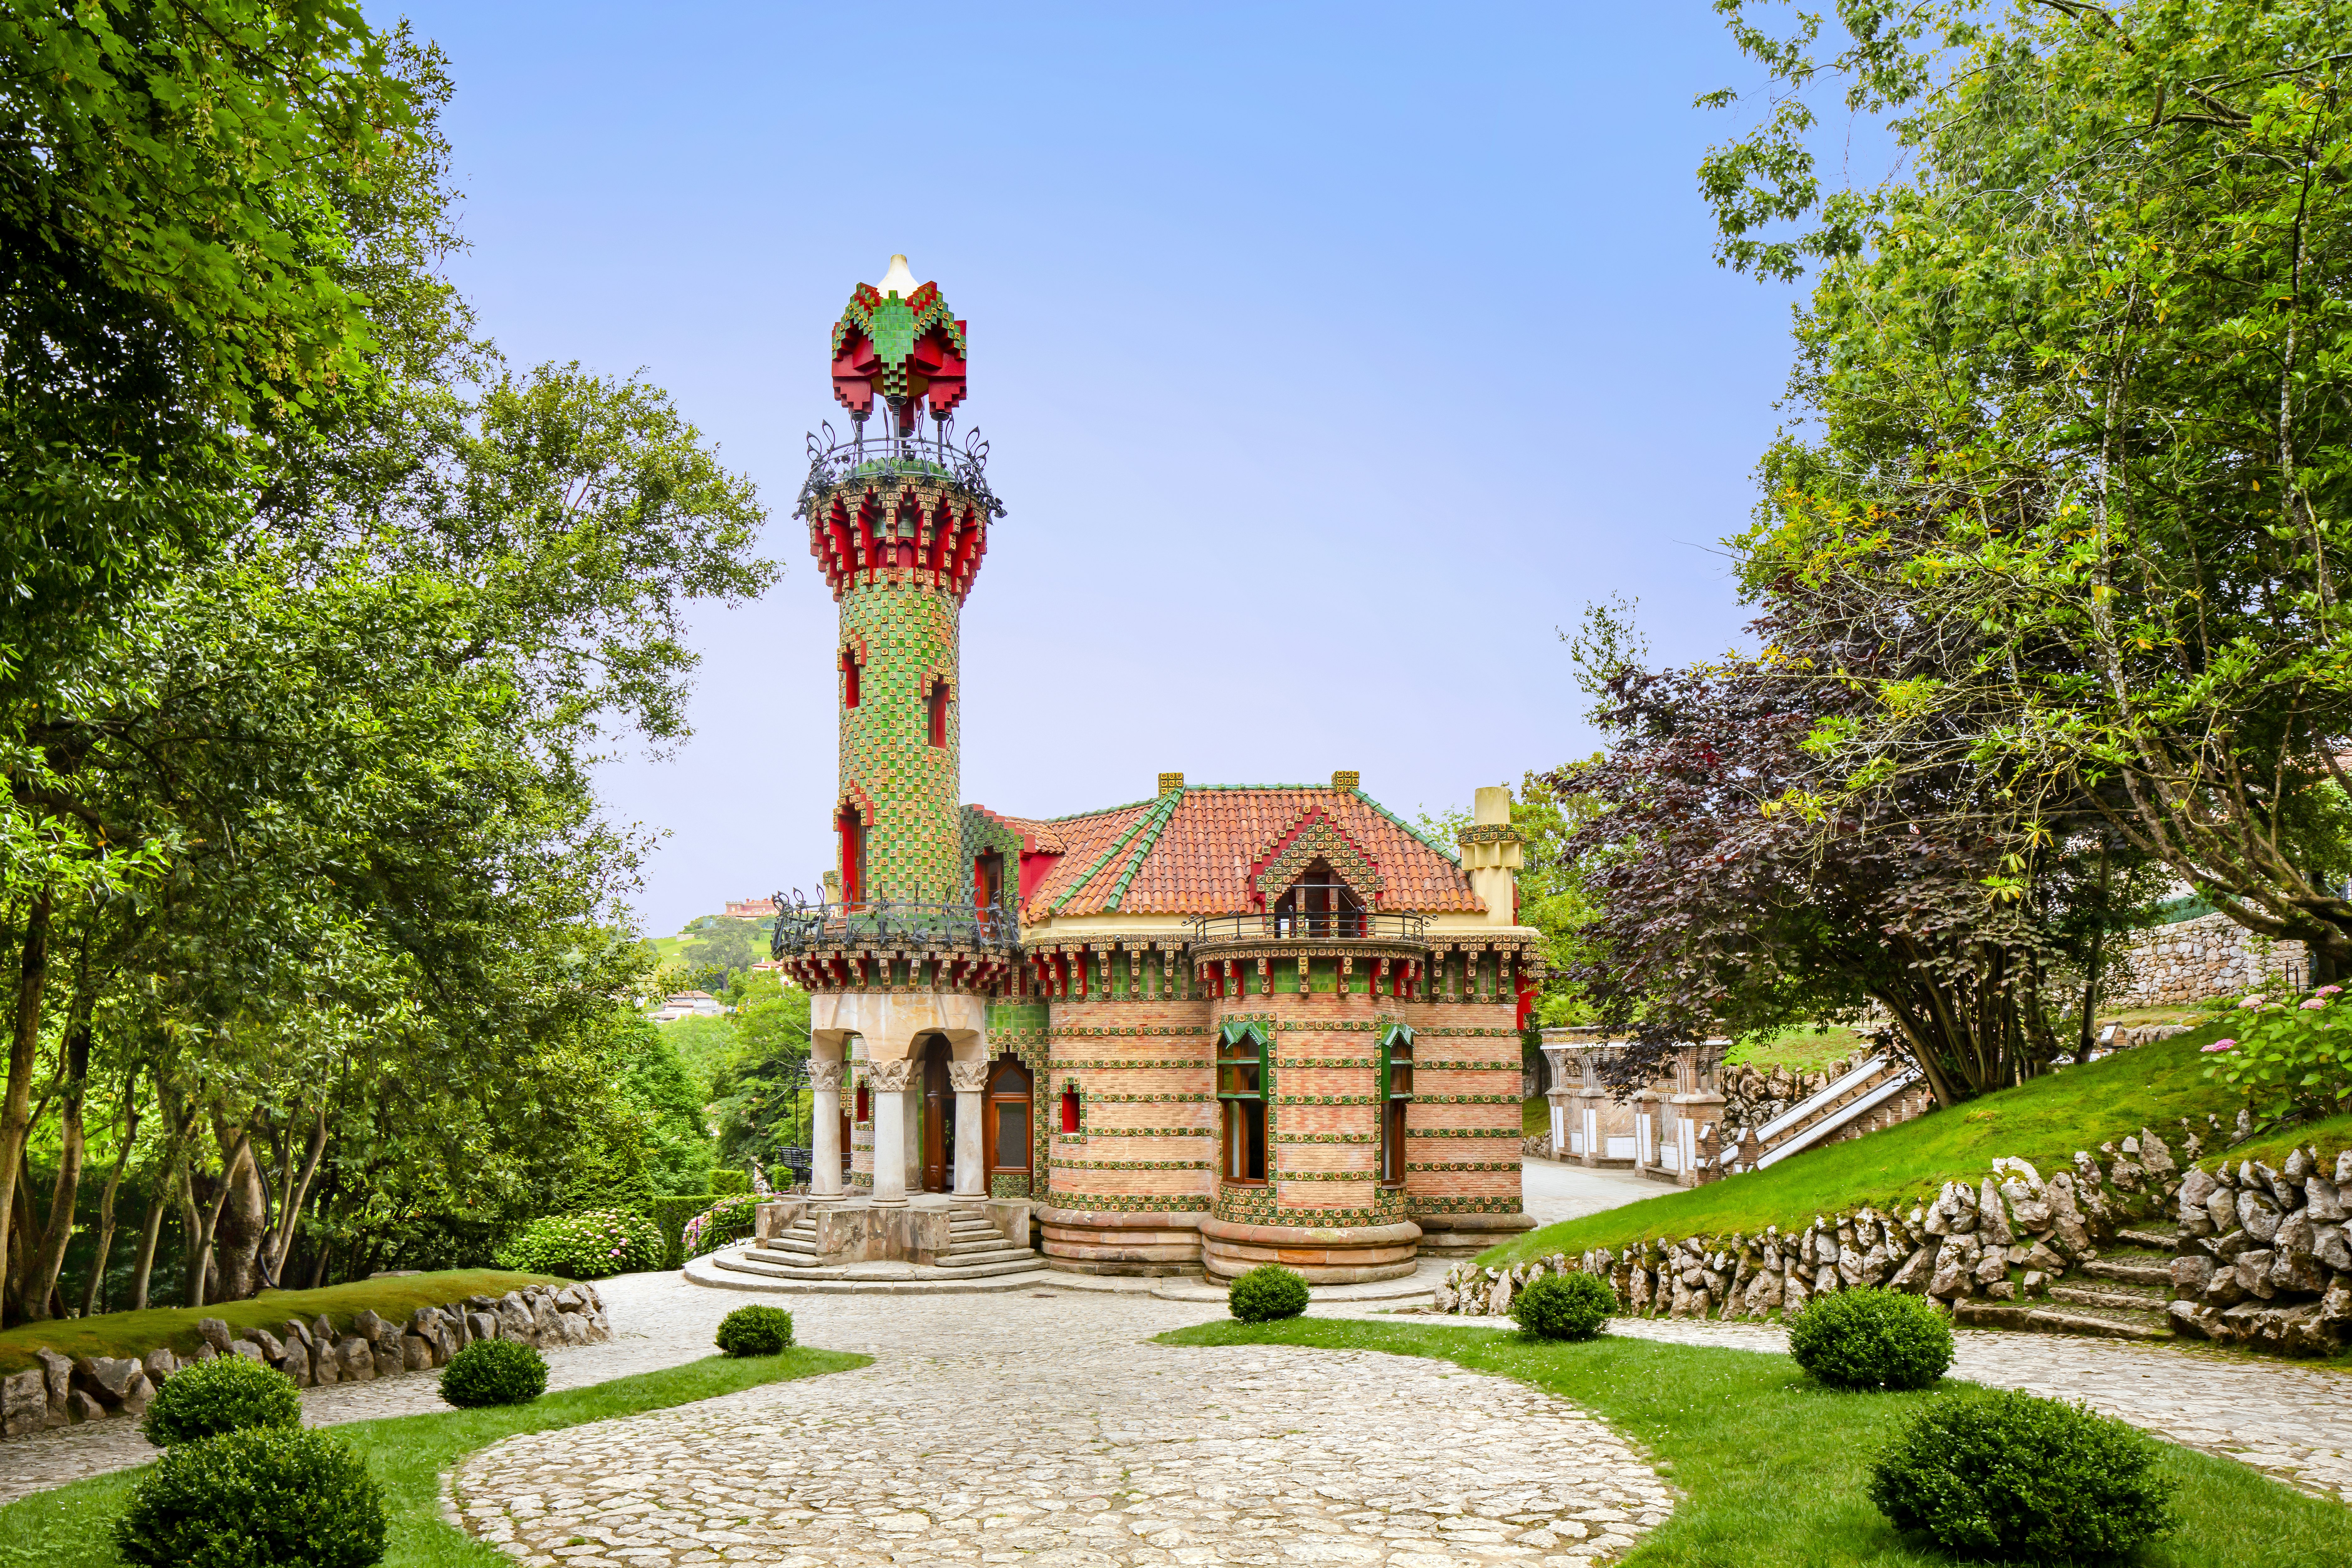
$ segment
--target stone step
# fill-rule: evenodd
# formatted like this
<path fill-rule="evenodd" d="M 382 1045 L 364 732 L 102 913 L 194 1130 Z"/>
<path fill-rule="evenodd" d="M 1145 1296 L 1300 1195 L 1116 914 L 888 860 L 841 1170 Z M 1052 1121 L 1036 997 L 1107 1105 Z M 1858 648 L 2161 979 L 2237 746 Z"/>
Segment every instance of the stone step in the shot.
<path fill-rule="evenodd" d="M 1955 1303 L 1955 1319 L 1961 1326 L 2021 1330 L 2139 1341 L 2170 1341 L 2175 1337 L 2168 1319 L 2158 1313 L 2133 1310 L 2111 1310 L 2111 1315 L 2099 1315 L 2093 1312 L 1960 1300 Z"/>
<path fill-rule="evenodd" d="M 2129 1284 L 2169 1288 L 2171 1283 L 2169 1262 L 2102 1258 L 2082 1264 L 2079 1271 L 2086 1277 Z"/>
<path fill-rule="evenodd" d="M 959 1261 L 950 1266 L 943 1262 L 941 1268 L 952 1267 L 954 1278 L 992 1278 L 1024 1273 L 1045 1271 L 1044 1259 L 1035 1252 L 1021 1251 L 1013 1254 L 1011 1259 L 984 1263 L 966 1264 Z"/>
<path fill-rule="evenodd" d="M 975 1249 L 968 1251 L 959 1248 L 938 1260 L 939 1267 L 961 1270 L 971 1268 L 1023 1259 L 1036 1259 L 1038 1255 L 1028 1249 L 1006 1246 L 994 1248 Z"/>
<path fill-rule="evenodd" d="M 2103 1289 L 2053 1283 L 2048 1289 L 2048 1297 L 2053 1301 L 2083 1306 L 2162 1313 L 2168 1309 L 2168 1298 L 2162 1293 L 2113 1288 Z"/>
<path fill-rule="evenodd" d="M 2174 1235 L 2141 1229 L 2125 1228 L 2117 1233 L 2120 1238 L 2137 1246 L 2163 1252 L 2171 1252 L 2176 1247 L 2178 1238 Z"/>

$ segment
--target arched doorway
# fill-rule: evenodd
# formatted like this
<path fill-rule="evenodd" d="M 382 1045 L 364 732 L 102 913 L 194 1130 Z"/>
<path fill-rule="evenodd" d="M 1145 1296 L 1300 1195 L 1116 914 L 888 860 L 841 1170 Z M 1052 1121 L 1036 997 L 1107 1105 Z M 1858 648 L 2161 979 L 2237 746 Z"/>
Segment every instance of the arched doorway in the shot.
<path fill-rule="evenodd" d="M 951 1193 L 954 1185 L 955 1152 L 955 1096 L 948 1070 L 953 1054 L 946 1037 L 933 1034 L 923 1041 L 920 1061 L 921 1151 L 921 1190 L 927 1193 Z"/>

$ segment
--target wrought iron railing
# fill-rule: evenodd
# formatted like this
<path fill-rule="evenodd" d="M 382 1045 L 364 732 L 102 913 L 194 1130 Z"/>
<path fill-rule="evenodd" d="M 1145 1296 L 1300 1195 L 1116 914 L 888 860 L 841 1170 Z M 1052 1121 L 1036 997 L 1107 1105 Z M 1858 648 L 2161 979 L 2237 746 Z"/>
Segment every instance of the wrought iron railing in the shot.
<path fill-rule="evenodd" d="M 777 960 L 830 947 L 941 946 L 997 951 L 1011 951 L 1018 945 L 1018 923 L 1008 910 L 971 903 L 938 903 L 879 899 L 857 902 L 806 902 L 797 899 L 788 900 L 779 894 L 771 952 Z"/>
<path fill-rule="evenodd" d="M 976 429 L 966 434 L 960 445 L 952 439 L 952 421 L 937 422 L 929 437 L 918 429 L 902 435 L 888 417 L 871 434 L 865 420 L 856 421 L 848 438 L 838 437 L 828 421 L 806 437 L 810 465 L 793 515 L 804 519 L 817 498 L 854 475 L 863 473 L 880 479 L 899 477 L 946 479 L 981 502 L 992 517 L 1002 518 L 1006 510 L 989 488 L 984 473 L 990 447 Z"/>
<path fill-rule="evenodd" d="M 1197 918 L 1189 922 L 1189 940 L 1194 943 L 1264 940 L 1379 940 L 1420 942 L 1423 937 L 1427 921 L 1421 915 L 1355 911 L 1275 912 Z"/>

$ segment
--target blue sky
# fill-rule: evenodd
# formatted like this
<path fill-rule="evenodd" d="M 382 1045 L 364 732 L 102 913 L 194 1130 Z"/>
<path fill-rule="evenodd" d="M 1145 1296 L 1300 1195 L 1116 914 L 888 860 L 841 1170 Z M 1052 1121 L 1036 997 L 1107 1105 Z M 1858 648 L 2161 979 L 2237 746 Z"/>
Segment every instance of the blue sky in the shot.
<path fill-rule="evenodd" d="M 762 601 L 699 616 L 696 738 L 668 760 L 621 759 L 600 778 L 613 816 L 662 832 L 636 910 L 656 933 L 734 898 L 813 885 L 830 851 L 834 606 L 789 510 L 804 468 L 803 433 L 831 416 L 825 334 L 851 290 L 900 250 L 971 324 L 972 389 L 961 418 L 992 442 L 992 483 L 1009 505 L 963 617 L 963 796 L 1002 811 L 1050 816 L 1148 796 L 1161 769 L 1203 783 L 1309 782 L 1345 766 L 1399 813 L 1467 805 L 1472 791 L 1591 751 L 1560 629 L 1611 593 L 1633 598 L 1657 656 L 1684 660 L 1729 647 L 1743 617 L 1714 542 L 1743 527 L 1788 363 L 1788 292 L 1717 269 L 1693 172 L 1705 149 L 1748 121 L 1690 107 L 1696 92 L 1750 80 L 1706 5 L 934 7 L 436 4 L 407 12 L 450 56 L 458 94 L 447 118 L 470 247 L 452 272 L 509 359 L 646 374 L 760 487 L 784 578 Z"/>

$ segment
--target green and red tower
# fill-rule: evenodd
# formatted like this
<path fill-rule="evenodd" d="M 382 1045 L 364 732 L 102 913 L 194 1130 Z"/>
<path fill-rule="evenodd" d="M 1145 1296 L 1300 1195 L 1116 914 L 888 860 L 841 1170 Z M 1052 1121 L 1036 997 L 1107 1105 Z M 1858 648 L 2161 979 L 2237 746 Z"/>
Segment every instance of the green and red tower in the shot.
<path fill-rule="evenodd" d="M 985 484 L 985 442 L 950 443 L 952 412 L 966 392 L 966 324 L 952 315 L 934 281 L 916 284 L 899 255 L 877 285 L 858 284 L 831 335 L 834 394 L 852 416 L 850 437 L 811 437 L 812 467 L 797 511 L 809 524 L 811 546 L 840 609 L 834 668 L 837 696 L 839 784 L 833 810 L 840 900 L 851 906 L 967 903 L 960 846 L 960 614 L 986 550 L 989 523 L 1003 510 Z M 867 428 L 878 404 L 885 416 L 877 432 Z M 926 405 L 933 425 L 928 437 L 920 426 Z"/>

